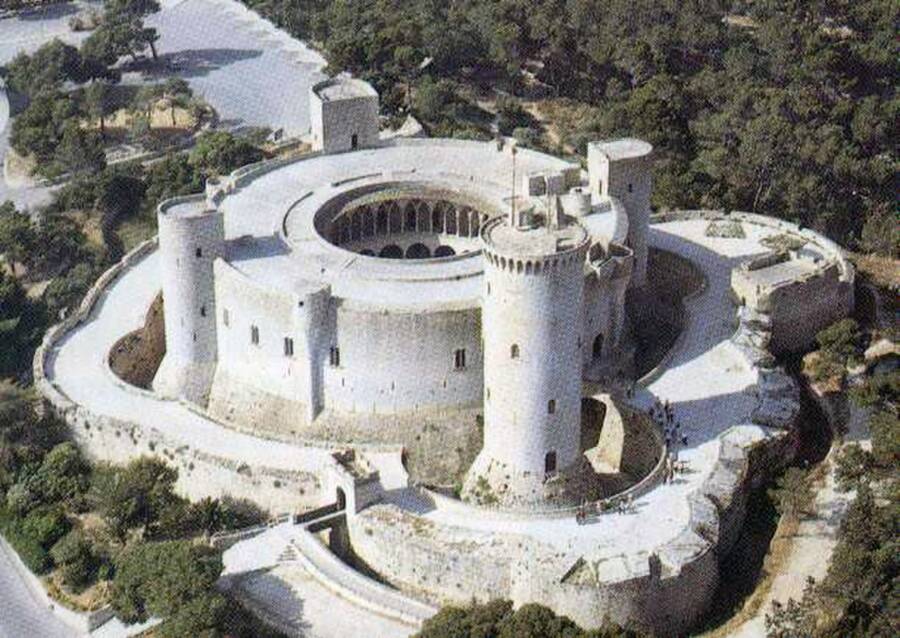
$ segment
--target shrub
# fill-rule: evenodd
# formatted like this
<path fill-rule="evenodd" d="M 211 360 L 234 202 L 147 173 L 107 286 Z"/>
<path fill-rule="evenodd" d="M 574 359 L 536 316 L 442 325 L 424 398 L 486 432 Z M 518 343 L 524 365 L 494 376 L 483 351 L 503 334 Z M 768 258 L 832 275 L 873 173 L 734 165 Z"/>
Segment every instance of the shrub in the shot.
<path fill-rule="evenodd" d="M 96 486 L 99 493 L 100 507 L 112 531 L 120 538 L 124 538 L 127 530 L 142 527 L 146 530 L 155 527 L 166 509 L 179 504 L 183 501 L 174 492 L 174 486 L 179 472 L 158 459 L 147 457 L 141 457 L 128 464 L 125 468 L 112 470 L 112 477 L 106 476 L 106 480 L 98 481 Z"/>
<path fill-rule="evenodd" d="M 50 553 L 56 565 L 60 568 L 64 583 L 75 591 L 79 591 L 93 583 L 96 579 L 100 561 L 91 543 L 80 530 L 72 530 L 52 547 Z"/>
<path fill-rule="evenodd" d="M 223 568 L 221 554 L 213 548 L 202 545 L 194 545 L 186 541 L 140 542 L 126 549 L 117 559 L 115 577 L 113 582 L 111 603 L 118 616 L 125 622 L 143 622 L 151 615 L 166 618 L 174 617 L 186 605 L 196 598 L 210 593 Z"/>
<path fill-rule="evenodd" d="M 64 509 L 60 506 L 53 505 L 36 509 L 31 512 L 22 520 L 21 529 L 23 533 L 48 550 L 71 529 L 71 522 L 67 519 Z"/>
<path fill-rule="evenodd" d="M 774 500 L 779 513 L 786 516 L 798 518 L 805 513 L 809 506 L 812 498 L 812 492 L 808 480 L 807 473 L 798 468 L 793 467 L 787 469 L 777 482 L 777 488 L 768 492 Z"/>

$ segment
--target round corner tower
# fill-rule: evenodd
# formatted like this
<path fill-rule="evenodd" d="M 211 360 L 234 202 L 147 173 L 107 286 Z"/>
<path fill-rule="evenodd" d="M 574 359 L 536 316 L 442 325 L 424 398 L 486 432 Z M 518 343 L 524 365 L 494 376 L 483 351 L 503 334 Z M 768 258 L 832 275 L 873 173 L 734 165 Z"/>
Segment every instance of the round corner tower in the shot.
<path fill-rule="evenodd" d="M 590 190 L 603 198 L 611 197 L 621 201 L 627 211 L 628 221 L 627 243 L 634 253 L 634 267 L 631 280 L 631 287 L 641 287 L 646 283 L 647 247 L 651 209 L 652 179 L 652 145 L 643 140 L 628 138 L 606 141 L 588 143 L 588 169 Z"/>
<path fill-rule="evenodd" d="M 214 286 L 214 261 L 224 253 L 224 221 L 222 213 L 209 206 L 204 195 L 171 199 L 160 204 L 158 210 L 159 245 L 164 311 L 166 354 L 154 381 L 154 387 L 164 395 L 183 398 L 202 405 L 206 402 L 217 358 L 216 312 Z"/>
<path fill-rule="evenodd" d="M 482 327 L 484 343 L 484 423 L 483 448 L 467 474 L 463 495 L 470 500 L 519 507 L 543 506 L 549 498 L 548 482 L 577 463 L 580 457 L 581 393 L 581 330 L 585 259 L 590 242 L 587 231 L 573 219 L 563 218 L 546 225 L 531 226 L 528 214 L 518 219 L 495 218 L 482 229 L 484 264 L 484 286 L 482 308 Z"/>

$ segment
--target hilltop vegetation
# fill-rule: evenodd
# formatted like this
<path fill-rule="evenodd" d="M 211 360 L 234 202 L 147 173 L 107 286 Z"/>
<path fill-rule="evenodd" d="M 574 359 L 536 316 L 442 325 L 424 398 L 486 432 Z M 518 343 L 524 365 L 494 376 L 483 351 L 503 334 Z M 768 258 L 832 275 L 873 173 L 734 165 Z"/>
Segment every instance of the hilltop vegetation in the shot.
<path fill-rule="evenodd" d="M 582 154 L 589 139 L 628 134 L 647 138 L 659 151 L 654 199 L 658 207 L 721 207 L 779 215 L 815 228 L 848 246 L 897 255 L 900 242 L 894 198 L 898 187 L 896 146 L 900 108 L 896 95 L 899 5 L 889 0 L 687 0 L 466 0 L 450 3 L 424 0 L 245 0 L 248 5 L 323 49 L 333 71 L 347 69 L 376 84 L 388 113 L 400 113 L 409 105 L 435 133 L 482 137 L 490 136 L 489 119 L 478 115 L 479 107 L 494 99 L 494 87 L 515 97 L 499 110 L 519 120 L 511 131 L 527 143 Z M 530 119 L 520 103 L 527 98 L 545 120 L 545 129 Z"/>

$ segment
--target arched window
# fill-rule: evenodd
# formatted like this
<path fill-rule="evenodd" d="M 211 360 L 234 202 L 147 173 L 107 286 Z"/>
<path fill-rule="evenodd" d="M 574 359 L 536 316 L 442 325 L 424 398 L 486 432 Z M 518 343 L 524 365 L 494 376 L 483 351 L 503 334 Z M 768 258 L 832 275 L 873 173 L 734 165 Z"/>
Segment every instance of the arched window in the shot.
<path fill-rule="evenodd" d="M 436 248 L 434 252 L 434 256 L 439 258 L 444 257 L 454 256 L 456 254 L 455 250 L 451 247 L 446 245 L 441 245 Z"/>
<path fill-rule="evenodd" d="M 556 399 L 552 399 L 548 401 L 547 407 L 548 411 L 548 414 L 554 414 L 556 411 Z"/>
<path fill-rule="evenodd" d="M 426 259 L 431 257 L 429 248 L 424 243 L 416 243 L 409 246 L 406 251 L 406 259 Z"/>
<path fill-rule="evenodd" d="M 519 358 L 520 354 L 520 349 L 518 345 L 519 344 L 513 344 L 510 349 L 510 358 L 515 359 Z"/>
<path fill-rule="evenodd" d="M 402 248 L 394 244 L 391 244 L 384 247 L 380 252 L 378 257 L 393 259 L 402 259 L 404 254 Z"/>

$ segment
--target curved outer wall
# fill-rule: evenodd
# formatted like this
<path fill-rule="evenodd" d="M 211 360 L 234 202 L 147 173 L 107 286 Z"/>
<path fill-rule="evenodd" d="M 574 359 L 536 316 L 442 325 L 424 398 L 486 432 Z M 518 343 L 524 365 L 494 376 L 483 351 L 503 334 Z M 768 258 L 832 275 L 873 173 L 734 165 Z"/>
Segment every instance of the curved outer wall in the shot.
<path fill-rule="evenodd" d="M 224 223 L 222 212 L 211 211 L 192 216 L 169 215 L 163 208 L 158 215 L 166 341 L 166 354 L 153 386 L 164 395 L 184 398 L 196 403 L 205 404 L 217 360 L 216 315 L 213 262 L 224 253 Z"/>
<path fill-rule="evenodd" d="M 545 257 L 538 273 L 522 268 L 524 260 L 502 259 L 486 250 L 485 281 L 482 315 L 484 340 L 485 410 L 484 446 L 470 473 L 470 480 L 475 481 L 482 473 L 499 476 L 487 470 L 496 462 L 526 480 L 507 483 L 507 490 L 526 490 L 526 494 L 512 495 L 533 500 L 545 477 L 545 464 L 548 453 L 556 453 L 556 469 L 562 470 L 574 464 L 580 454 L 581 370 L 581 327 L 584 292 L 584 267 L 586 244 L 560 256 Z M 513 346 L 518 347 L 518 356 L 513 356 Z"/>

